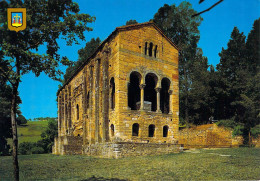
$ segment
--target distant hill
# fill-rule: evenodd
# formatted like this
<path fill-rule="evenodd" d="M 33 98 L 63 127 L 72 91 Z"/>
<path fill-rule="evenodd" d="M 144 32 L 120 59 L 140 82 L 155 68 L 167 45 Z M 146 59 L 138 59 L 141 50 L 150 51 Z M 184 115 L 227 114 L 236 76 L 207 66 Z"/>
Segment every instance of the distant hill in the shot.
<path fill-rule="evenodd" d="M 19 144 L 23 142 L 36 142 L 40 140 L 41 138 L 41 133 L 46 129 L 48 125 L 48 121 L 28 121 L 27 124 L 18 126 L 18 142 Z M 8 139 L 8 142 L 11 146 L 12 140 L 12 139 Z"/>

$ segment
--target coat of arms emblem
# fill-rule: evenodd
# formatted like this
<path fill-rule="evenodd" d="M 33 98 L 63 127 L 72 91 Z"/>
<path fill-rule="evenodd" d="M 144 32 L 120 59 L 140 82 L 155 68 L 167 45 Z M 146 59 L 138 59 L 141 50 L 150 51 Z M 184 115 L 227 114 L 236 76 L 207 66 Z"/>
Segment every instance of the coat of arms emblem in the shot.
<path fill-rule="evenodd" d="M 8 8 L 7 12 L 8 22 L 8 29 L 14 31 L 18 32 L 19 31 L 24 30 L 26 27 L 26 8 Z"/>

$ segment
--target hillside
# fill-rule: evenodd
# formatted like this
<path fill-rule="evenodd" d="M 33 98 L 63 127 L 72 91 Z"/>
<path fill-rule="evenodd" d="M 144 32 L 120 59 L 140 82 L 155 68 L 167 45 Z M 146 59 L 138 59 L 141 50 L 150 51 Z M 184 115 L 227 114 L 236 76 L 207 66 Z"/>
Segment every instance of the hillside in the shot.
<path fill-rule="evenodd" d="M 41 139 L 41 133 L 46 129 L 48 125 L 48 121 L 28 121 L 26 125 L 24 125 L 18 126 L 18 140 L 19 144 L 23 142 L 36 142 Z M 12 141 L 10 138 L 8 141 L 9 144 L 13 142 Z"/>

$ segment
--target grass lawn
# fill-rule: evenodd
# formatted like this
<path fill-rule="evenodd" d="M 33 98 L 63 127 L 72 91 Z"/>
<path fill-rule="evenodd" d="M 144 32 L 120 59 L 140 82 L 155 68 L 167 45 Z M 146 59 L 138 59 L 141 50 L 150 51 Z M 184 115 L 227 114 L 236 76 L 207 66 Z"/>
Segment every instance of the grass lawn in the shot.
<path fill-rule="evenodd" d="M 106 179 L 123 180 L 260 180 L 260 149 L 254 148 L 229 148 L 227 149 L 203 149 L 190 151 L 177 154 L 171 154 L 159 156 L 154 156 L 132 157 L 117 159 L 107 159 L 76 155 L 74 156 L 58 156 L 49 154 L 37 155 L 23 155 L 19 156 L 20 170 L 20 176 L 21 180 L 95 180 L 97 179 L 102 180 Z M 13 180 L 12 175 L 12 157 L 0 157 L 0 180 Z"/>
<path fill-rule="evenodd" d="M 24 125 L 18 126 L 18 138 L 19 144 L 23 142 L 36 142 L 41 139 L 41 133 L 46 129 L 48 125 L 48 121 L 28 121 L 26 125 Z M 12 139 L 8 139 L 8 143 L 11 144 L 12 144 Z"/>

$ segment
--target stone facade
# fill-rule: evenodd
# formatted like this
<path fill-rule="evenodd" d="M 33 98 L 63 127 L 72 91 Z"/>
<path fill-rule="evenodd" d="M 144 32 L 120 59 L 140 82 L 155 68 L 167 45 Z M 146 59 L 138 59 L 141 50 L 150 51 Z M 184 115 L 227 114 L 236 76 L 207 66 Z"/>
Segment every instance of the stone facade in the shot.
<path fill-rule="evenodd" d="M 129 155 L 156 154 L 156 152 L 161 153 L 177 152 L 179 148 L 177 144 L 178 140 L 179 106 L 178 58 L 178 49 L 162 32 L 153 22 L 119 27 L 102 43 L 94 54 L 89 58 L 85 62 L 58 92 L 58 138 L 55 139 L 55 143 L 53 150 L 53 154 L 72 154 L 74 148 L 76 153 L 78 149 L 77 145 L 73 148 L 74 141 L 67 140 L 82 140 L 81 153 L 84 154 L 108 157 L 121 157 Z M 107 152 L 98 151 L 106 148 Z M 72 147 L 70 152 L 68 147 Z"/>

